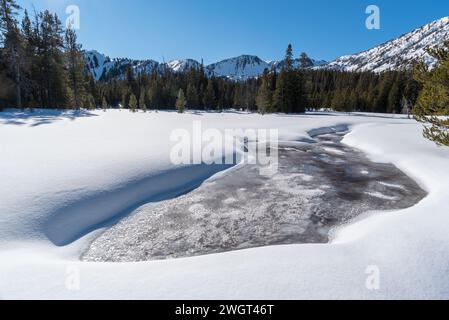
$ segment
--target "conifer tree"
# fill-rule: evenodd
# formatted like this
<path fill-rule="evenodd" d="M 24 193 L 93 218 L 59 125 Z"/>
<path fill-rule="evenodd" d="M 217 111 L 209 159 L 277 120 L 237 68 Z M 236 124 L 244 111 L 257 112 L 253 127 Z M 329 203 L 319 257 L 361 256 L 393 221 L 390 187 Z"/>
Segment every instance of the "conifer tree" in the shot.
<path fill-rule="evenodd" d="M 215 109 L 216 103 L 216 99 L 215 90 L 213 84 L 213 80 L 211 79 L 209 79 L 207 85 L 206 91 L 204 97 L 204 104 L 206 108 L 211 109 Z"/>
<path fill-rule="evenodd" d="M 190 82 L 189 83 L 187 86 L 186 99 L 187 97 L 187 105 L 191 108 L 198 108 L 199 106 L 199 101 L 198 92 L 194 84 Z"/>
<path fill-rule="evenodd" d="M 424 124 L 424 136 L 438 144 L 449 146 L 449 114 L 449 83 L 448 79 L 449 71 L 449 42 L 445 42 L 445 48 L 432 50 L 427 51 L 438 60 L 438 65 L 435 69 L 431 70 L 422 62 L 415 67 L 415 78 L 422 84 L 423 88 L 419 96 L 416 104 L 413 110 L 416 119 Z"/>
<path fill-rule="evenodd" d="M 285 71 L 292 71 L 294 67 L 293 52 L 293 48 L 291 44 L 289 44 L 287 48 L 284 61 L 284 65 Z"/>
<path fill-rule="evenodd" d="M 81 103 L 85 94 L 85 76 L 84 72 L 85 66 L 85 61 L 81 50 L 81 46 L 77 42 L 77 36 L 74 30 L 68 27 L 65 33 L 65 44 L 67 61 L 68 73 L 68 77 L 71 89 L 73 94 L 74 99 L 74 107 L 77 109 L 81 108 Z"/>
<path fill-rule="evenodd" d="M 102 101 L 102 108 L 105 112 L 108 108 L 108 104 L 105 96 L 103 96 Z"/>
<path fill-rule="evenodd" d="M 269 82 L 269 77 L 268 70 L 265 70 L 265 71 L 262 77 L 262 82 L 260 87 L 259 88 L 258 93 L 256 99 L 256 104 L 260 113 L 263 114 L 271 112 L 272 100 L 272 94 Z"/>
<path fill-rule="evenodd" d="M 142 88 L 140 89 L 139 102 L 139 108 L 145 112 L 147 111 L 146 101 L 145 96 L 145 92 L 144 88 Z"/>
<path fill-rule="evenodd" d="M 22 35 L 15 17 L 20 7 L 15 0 L 0 0 L 0 43 L 2 43 L 4 47 L 4 57 L 10 69 L 11 74 L 13 74 L 13 78 L 15 82 L 16 92 L 16 103 L 18 108 L 22 108 L 22 86 L 23 78 L 22 80 L 23 56 Z"/>
<path fill-rule="evenodd" d="M 136 110 L 138 106 L 137 98 L 135 98 L 137 97 L 133 94 L 130 95 L 129 103 L 129 107 L 132 112 L 136 112 Z"/>

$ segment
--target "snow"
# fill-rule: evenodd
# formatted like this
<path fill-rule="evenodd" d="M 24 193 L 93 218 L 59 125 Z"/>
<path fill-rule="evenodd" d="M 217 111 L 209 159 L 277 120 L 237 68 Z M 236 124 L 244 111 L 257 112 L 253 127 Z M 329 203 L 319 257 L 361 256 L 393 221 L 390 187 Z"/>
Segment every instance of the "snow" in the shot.
<path fill-rule="evenodd" d="M 425 50 L 429 48 L 440 48 L 449 37 L 449 17 L 445 17 L 428 24 L 411 32 L 366 51 L 356 54 L 343 56 L 335 60 L 324 66 L 324 68 L 328 68 L 349 71 L 366 71 L 381 72 L 391 70 L 395 70 L 410 67 L 415 60 L 424 60 L 428 66 L 433 67 L 436 63 L 436 59 L 429 55 Z"/>
<path fill-rule="evenodd" d="M 300 299 L 328 298 L 349 299 L 449 298 L 449 237 L 447 232 L 449 205 L 449 149 L 437 146 L 423 138 L 420 125 L 401 116 L 326 113 L 291 116 L 236 113 L 191 113 L 180 115 L 173 112 L 141 113 L 114 110 L 77 113 L 71 112 L 40 111 L 33 115 L 9 110 L 0 114 L 0 247 L 0 297 L 8 299 L 120 299 Z M 274 246 L 189 258 L 137 263 L 88 263 L 79 261 L 79 257 L 96 235 L 107 227 L 103 222 L 148 201 L 172 196 L 198 183 L 214 173 L 204 165 L 193 170 L 173 166 L 169 158 L 171 130 L 179 128 L 192 129 L 192 122 L 202 120 L 203 128 L 231 129 L 238 128 L 279 128 L 281 141 L 310 141 L 316 134 L 335 131 L 342 127 L 352 130 L 344 139 L 344 143 L 364 151 L 375 161 L 392 163 L 416 180 L 430 195 L 414 207 L 396 212 L 369 212 L 352 223 L 334 230 L 331 244 Z M 380 290 L 370 290 L 365 285 L 369 266 L 378 266 L 380 273 Z M 72 270 L 78 270 L 80 278 L 79 289 L 66 286 Z M 76 242 L 64 245 L 82 235 Z"/>

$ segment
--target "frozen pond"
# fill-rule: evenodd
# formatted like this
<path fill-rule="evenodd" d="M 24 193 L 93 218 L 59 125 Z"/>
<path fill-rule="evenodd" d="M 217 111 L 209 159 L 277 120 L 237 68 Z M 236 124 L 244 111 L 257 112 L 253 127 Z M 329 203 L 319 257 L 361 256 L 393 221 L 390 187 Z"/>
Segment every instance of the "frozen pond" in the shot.
<path fill-rule="evenodd" d="M 257 165 L 248 165 L 234 169 L 218 179 L 207 182 L 192 192 L 171 200 L 145 205 L 94 240 L 82 259 L 86 261 L 101 261 L 122 262 L 141 261 L 201 255 L 270 245 L 329 242 L 329 229 L 346 222 L 367 211 L 401 209 L 413 206 L 427 195 L 415 182 L 391 164 L 381 164 L 372 162 L 362 153 L 341 143 L 344 133 L 318 136 L 317 143 L 293 143 L 279 147 L 279 172 L 273 177 L 261 176 Z"/>

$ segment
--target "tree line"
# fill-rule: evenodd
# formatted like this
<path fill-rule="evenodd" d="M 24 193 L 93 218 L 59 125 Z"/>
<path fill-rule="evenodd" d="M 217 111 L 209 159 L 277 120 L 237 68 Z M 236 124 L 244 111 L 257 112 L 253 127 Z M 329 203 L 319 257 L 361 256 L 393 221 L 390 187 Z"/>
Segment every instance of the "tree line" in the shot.
<path fill-rule="evenodd" d="M 151 74 L 137 73 L 130 65 L 122 77 L 111 75 L 97 82 L 88 71 L 82 48 L 78 42 L 76 32 L 70 28 L 64 28 L 58 16 L 47 11 L 36 13 L 31 17 L 26 10 L 20 23 L 17 18 L 20 9 L 14 0 L 0 0 L 0 80 L 2 84 L 0 90 L 0 107 L 37 108 L 126 108 L 132 110 L 149 110 L 176 109 L 182 111 L 186 108 L 218 111 L 231 108 L 266 113 L 280 112 L 295 113 L 324 108 L 340 111 L 356 111 L 401 113 L 404 105 L 414 103 L 419 93 L 420 85 L 409 72 L 391 71 L 379 74 L 368 72 L 344 72 L 324 69 L 314 70 L 312 60 L 303 52 L 299 58 L 299 67 L 295 62 L 292 45 L 287 47 L 281 70 L 266 70 L 261 77 L 242 81 L 235 81 L 226 78 L 208 77 L 203 67 L 191 69 L 181 73 L 175 73 L 168 69 L 155 71 Z"/>
<path fill-rule="evenodd" d="M 2 88 L 0 92 L 0 105 L 5 106 L 14 106 L 20 108 L 46 107 L 51 108 L 70 108 L 95 107 L 89 88 L 89 77 L 85 72 L 85 64 L 81 46 L 77 41 L 77 36 L 73 28 L 64 28 L 58 16 L 47 11 L 36 13 L 31 17 L 25 9 L 22 20 L 19 22 L 17 18 L 20 9 L 15 0 L 0 0 L 0 78 L 2 82 Z"/>

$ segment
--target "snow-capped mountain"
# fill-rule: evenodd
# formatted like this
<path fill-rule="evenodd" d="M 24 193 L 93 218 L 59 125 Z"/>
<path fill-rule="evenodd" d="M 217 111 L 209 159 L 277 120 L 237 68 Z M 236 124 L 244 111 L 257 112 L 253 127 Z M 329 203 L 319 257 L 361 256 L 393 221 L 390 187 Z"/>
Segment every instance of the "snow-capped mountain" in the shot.
<path fill-rule="evenodd" d="M 236 80 L 244 80 L 262 75 L 265 69 L 271 69 L 271 65 L 256 56 L 246 55 L 224 60 L 210 65 L 205 68 L 210 76 L 223 77 L 230 78 Z"/>
<path fill-rule="evenodd" d="M 238 57 L 224 60 L 220 62 L 207 66 L 206 69 L 210 75 L 230 78 L 236 80 L 245 80 L 258 77 L 262 75 L 265 69 L 271 70 L 275 69 L 279 72 L 285 64 L 283 60 L 279 61 L 264 61 L 257 56 L 243 55 Z M 328 63 L 325 61 L 317 61 L 310 58 L 310 67 L 322 66 Z M 294 59 L 294 68 L 300 68 L 300 59 Z"/>
<path fill-rule="evenodd" d="M 402 36 L 371 49 L 357 54 L 343 56 L 329 63 L 310 59 L 310 66 L 316 69 L 321 68 L 328 68 L 347 71 L 369 71 L 380 72 L 388 70 L 400 70 L 410 67 L 413 61 L 423 58 L 429 66 L 433 66 L 436 62 L 424 49 L 443 46 L 444 41 L 449 40 L 449 17 L 445 17 L 424 26 Z M 96 51 L 85 51 L 87 68 L 97 81 L 104 77 L 111 76 L 118 78 L 123 78 L 129 65 L 134 70 L 135 74 L 142 73 L 150 74 L 154 71 L 161 71 L 167 68 L 175 72 L 185 72 L 192 68 L 201 68 L 201 63 L 193 59 L 175 60 L 165 63 L 150 60 L 112 59 Z M 205 66 L 206 73 L 210 76 L 225 77 L 239 81 L 259 77 L 267 69 L 280 71 L 285 61 L 265 61 L 256 56 L 250 55 L 242 55 Z M 300 59 L 295 59 L 294 65 L 297 69 L 300 65 Z"/>
<path fill-rule="evenodd" d="M 309 58 L 310 67 L 322 67 L 328 64 L 328 62 L 324 60 L 316 60 Z M 277 71 L 280 71 L 285 65 L 285 61 L 283 60 L 279 61 L 271 61 L 270 64 L 275 67 Z M 300 68 L 301 64 L 300 59 L 294 59 L 293 66 L 295 69 Z"/>
<path fill-rule="evenodd" d="M 151 60 L 134 60 L 123 58 L 112 59 L 94 50 L 92 51 L 87 51 L 84 53 L 86 61 L 86 67 L 88 70 L 97 81 L 108 75 L 118 78 L 122 78 L 125 74 L 128 67 L 132 68 L 136 74 L 141 73 L 151 74 L 154 70 L 158 70 L 162 67 L 157 61 Z"/>
<path fill-rule="evenodd" d="M 94 51 L 85 51 L 86 67 L 97 81 L 107 76 L 111 76 L 117 78 L 123 78 L 128 67 L 132 68 L 135 74 L 144 73 L 149 74 L 155 71 L 162 71 L 166 68 L 174 72 L 185 72 L 193 68 L 200 69 L 202 64 L 193 59 L 175 60 L 165 63 L 161 63 L 151 60 L 112 59 L 94 50 Z M 283 65 L 283 61 L 271 61 L 267 62 L 256 56 L 247 55 L 243 55 L 238 57 L 227 59 L 204 67 L 208 76 L 223 77 L 239 81 L 245 80 L 261 76 L 265 69 L 272 70 L 273 68 L 279 71 Z M 328 62 L 323 61 L 316 61 L 311 59 L 312 66 L 320 66 Z M 295 59 L 295 67 L 300 67 L 299 59 Z"/>
<path fill-rule="evenodd" d="M 436 63 L 435 59 L 425 52 L 425 48 L 433 48 L 442 46 L 445 40 L 449 40 L 449 17 L 446 17 L 430 23 L 400 37 L 369 50 L 358 54 L 344 56 L 337 59 L 328 64 L 325 68 L 330 68 L 347 71 L 369 71 L 380 72 L 388 70 L 397 70 L 409 68 L 414 60 L 422 59 L 431 67 Z"/>
<path fill-rule="evenodd" d="M 192 69 L 197 69 L 201 68 L 201 63 L 195 60 L 191 59 L 186 59 L 182 60 L 174 60 L 167 63 L 168 68 L 175 72 L 185 72 Z"/>

